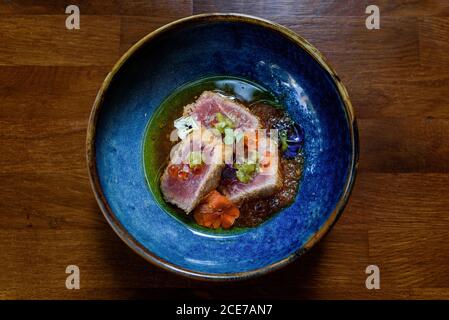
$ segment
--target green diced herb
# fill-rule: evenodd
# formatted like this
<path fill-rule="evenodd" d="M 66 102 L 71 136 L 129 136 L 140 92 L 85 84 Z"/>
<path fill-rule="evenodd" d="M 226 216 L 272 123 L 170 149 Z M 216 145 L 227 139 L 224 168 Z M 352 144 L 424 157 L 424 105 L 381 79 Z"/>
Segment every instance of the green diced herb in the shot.
<path fill-rule="evenodd" d="M 189 165 L 190 167 L 194 167 L 202 164 L 202 157 L 201 152 L 197 151 L 191 151 L 189 155 Z"/>
<path fill-rule="evenodd" d="M 247 163 L 243 163 L 245 164 L 236 164 L 233 166 L 237 169 L 236 174 L 237 179 L 241 182 L 246 183 L 250 182 L 253 177 L 257 171 L 257 167 L 256 163 L 251 163 L 253 164 Z"/>
<path fill-rule="evenodd" d="M 215 124 L 215 128 L 221 133 L 223 134 L 225 129 L 228 128 L 233 129 L 235 126 L 232 120 L 220 113 L 217 113 L 216 116 L 217 123 Z"/>
<path fill-rule="evenodd" d="M 279 137 L 280 137 L 281 145 L 281 149 L 282 151 L 286 151 L 288 149 L 287 136 L 287 132 L 285 131 L 281 131 Z"/>
<path fill-rule="evenodd" d="M 223 140 L 224 144 L 228 145 L 232 145 L 234 142 L 234 133 L 233 129 L 229 128 L 225 128 L 224 131 L 225 136 Z"/>

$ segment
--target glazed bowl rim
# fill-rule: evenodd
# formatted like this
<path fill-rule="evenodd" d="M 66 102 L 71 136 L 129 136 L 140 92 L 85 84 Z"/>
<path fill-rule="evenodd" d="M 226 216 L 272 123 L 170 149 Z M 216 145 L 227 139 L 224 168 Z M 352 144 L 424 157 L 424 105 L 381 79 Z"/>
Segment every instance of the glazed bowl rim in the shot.
<path fill-rule="evenodd" d="M 86 144 L 86 155 L 89 180 L 97 202 L 106 220 L 118 236 L 134 251 L 153 264 L 181 275 L 200 280 L 240 280 L 262 275 L 280 268 L 290 263 L 306 252 L 328 233 L 340 216 L 346 205 L 352 190 L 355 180 L 358 164 L 359 153 L 358 132 L 354 111 L 347 92 L 339 77 L 320 52 L 306 40 L 289 29 L 271 21 L 249 15 L 233 13 L 205 13 L 186 17 L 169 23 L 148 34 L 128 49 L 115 64 L 104 80 L 99 90 L 93 105 L 87 129 Z M 320 229 L 312 235 L 302 247 L 283 259 L 258 269 L 243 272 L 219 274 L 199 272 L 180 267 L 156 255 L 141 244 L 130 234 L 116 217 L 105 198 L 99 179 L 96 164 L 95 148 L 96 126 L 104 97 L 114 76 L 122 66 L 140 47 L 149 42 L 156 36 L 180 26 L 200 22 L 209 22 L 212 21 L 242 22 L 260 26 L 278 33 L 298 45 L 310 55 L 331 77 L 337 89 L 343 103 L 349 127 L 352 151 L 348 174 L 343 191 L 334 209 Z"/>

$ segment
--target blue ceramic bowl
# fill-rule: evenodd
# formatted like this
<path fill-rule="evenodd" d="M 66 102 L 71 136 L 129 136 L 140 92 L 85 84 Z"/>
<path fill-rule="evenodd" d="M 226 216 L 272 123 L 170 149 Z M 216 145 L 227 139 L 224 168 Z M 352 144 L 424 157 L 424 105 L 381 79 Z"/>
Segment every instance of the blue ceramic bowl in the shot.
<path fill-rule="evenodd" d="M 94 104 L 87 135 L 87 157 L 92 186 L 99 204 L 107 220 L 118 235 L 134 250 L 152 263 L 180 274 L 202 279 L 238 279 L 263 274 L 287 264 L 314 245 L 333 225 L 346 204 L 354 181 L 358 158 L 358 142 L 356 125 L 352 108 L 345 89 L 340 80 L 318 51 L 306 41 L 288 29 L 270 22 L 249 16 L 230 14 L 195 15 L 169 24 L 144 37 L 122 57 L 105 79 Z M 299 192 L 295 203 L 261 225 L 243 232 L 215 234 L 193 230 L 163 210 L 155 200 L 146 182 L 142 158 L 143 142 L 146 126 L 156 109 L 167 96 L 182 85 L 204 77 L 215 75 L 234 76 L 250 80 L 268 89 L 282 101 L 293 118 L 303 127 L 305 134 L 305 165 Z"/>

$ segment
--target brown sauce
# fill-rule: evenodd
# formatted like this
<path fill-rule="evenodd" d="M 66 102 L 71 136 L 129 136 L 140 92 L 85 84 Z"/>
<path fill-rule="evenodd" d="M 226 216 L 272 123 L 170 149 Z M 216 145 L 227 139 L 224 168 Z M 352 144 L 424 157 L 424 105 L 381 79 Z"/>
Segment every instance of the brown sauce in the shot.
<path fill-rule="evenodd" d="M 235 221 L 235 226 L 244 227 L 253 227 L 258 225 L 282 209 L 289 206 L 294 202 L 298 189 L 303 163 L 303 157 L 300 155 L 292 159 L 286 159 L 280 156 L 280 166 L 283 182 L 282 188 L 276 193 L 270 197 L 255 199 L 243 202 L 240 208 L 240 217 Z M 249 107 L 252 112 L 260 118 L 263 128 L 271 129 L 285 117 L 284 111 L 265 104 L 257 104 Z"/>

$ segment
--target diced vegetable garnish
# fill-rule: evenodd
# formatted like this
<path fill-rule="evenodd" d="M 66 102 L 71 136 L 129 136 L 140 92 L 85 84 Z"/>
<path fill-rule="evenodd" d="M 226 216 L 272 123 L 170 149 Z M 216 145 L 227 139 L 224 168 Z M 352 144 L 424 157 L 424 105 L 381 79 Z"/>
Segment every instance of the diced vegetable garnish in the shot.
<path fill-rule="evenodd" d="M 202 155 L 200 151 L 193 151 L 189 153 L 189 166 L 192 168 L 197 166 L 201 166 L 203 162 L 202 159 Z"/>
<path fill-rule="evenodd" d="M 213 190 L 203 198 L 201 202 L 195 210 L 193 215 L 196 222 L 200 225 L 208 228 L 212 228 L 216 229 L 220 227 L 227 229 L 231 227 L 239 216 L 240 212 L 238 208 L 226 197 L 215 190 Z"/>
<path fill-rule="evenodd" d="M 217 113 L 216 116 L 216 121 L 217 121 L 214 126 L 219 132 L 223 134 L 225 129 L 227 128 L 234 129 L 235 127 L 235 126 L 232 120 L 220 113 Z"/>
<path fill-rule="evenodd" d="M 195 130 L 199 129 L 199 127 L 195 120 L 190 116 L 185 116 L 187 117 L 181 117 L 177 119 L 174 121 L 174 125 L 177 130 L 177 134 L 182 140 L 186 138 L 188 134 Z"/>
<path fill-rule="evenodd" d="M 256 163 L 244 163 L 242 164 L 234 164 L 234 166 L 237 171 L 236 170 L 236 175 L 237 179 L 241 182 L 246 183 L 250 182 L 253 177 L 257 172 L 257 167 L 258 167 Z"/>
<path fill-rule="evenodd" d="M 223 140 L 224 144 L 228 145 L 232 145 L 234 142 L 234 133 L 233 129 L 229 128 L 225 128 L 224 131 L 225 135 Z"/>
<path fill-rule="evenodd" d="M 281 131 L 279 136 L 281 144 L 281 149 L 284 153 L 288 148 L 287 137 L 287 133 L 284 129 L 284 131 Z"/>

